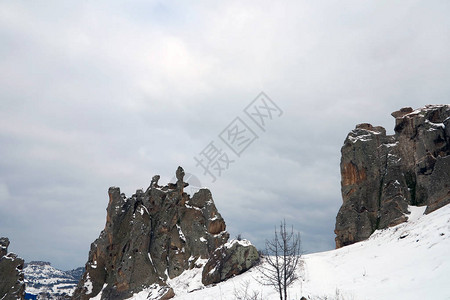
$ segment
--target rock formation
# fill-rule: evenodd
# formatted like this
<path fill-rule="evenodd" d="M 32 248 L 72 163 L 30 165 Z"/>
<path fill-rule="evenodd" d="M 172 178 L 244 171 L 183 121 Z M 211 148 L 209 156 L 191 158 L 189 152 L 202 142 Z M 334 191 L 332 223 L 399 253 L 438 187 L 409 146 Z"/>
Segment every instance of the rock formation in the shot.
<path fill-rule="evenodd" d="M 74 294 L 73 299 L 89 299 L 101 293 L 101 299 L 125 299 L 146 288 L 156 287 L 158 297 L 153 299 L 168 299 L 175 294 L 166 281 L 178 276 L 186 270 L 204 267 L 204 262 L 210 259 L 215 250 L 227 243 L 229 237 L 224 220 L 217 210 L 209 190 L 201 189 L 191 197 L 182 190 L 188 185 L 183 181 L 184 171 L 180 166 L 176 172 L 177 182 L 162 187 L 158 185 L 159 175 L 154 176 L 147 191 L 138 190 L 131 198 L 126 198 L 117 187 L 110 187 L 106 224 L 98 239 L 92 244 L 84 274 Z M 224 276 L 220 275 L 221 281 L 253 266 L 259 258 L 256 254 L 243 265 L 232 264 L 240 271 L 229 271 Z M 234 253 L 241 255 L 241 251 L 235 249 Z M 211 282 L 206 278 L 203 283 L 207 284 Z"/>
<path fill-rule="evenodd" d="M 5 300 L 20 299 L 24 299 L 25 292 L 24 275 L 23 270 L 24 264 L 24 260 L 13 253 L 8 253 L 8 247 L 10 243 L 9 238 L 2 237 L 0 240 L 0 299 Z"/>
<path fill-rule="evenodd" d="M 341 150 L 341 188 L 343 203 L 336 218 L 336 244 L 337 248 L 366 239 L 376 230 L 396 225 L 408 219 L 408 205 L 421 206 L 427 205 L 426 214 L 450 203 L 450 105 L 429 105 L 420 109 L 404 108 L 391 114 L 395 119 L 395 135 L 386 135 L 386 130 L 381 127 L 375 127 L 369 124 L 359 124 L 347 137 Z"/>

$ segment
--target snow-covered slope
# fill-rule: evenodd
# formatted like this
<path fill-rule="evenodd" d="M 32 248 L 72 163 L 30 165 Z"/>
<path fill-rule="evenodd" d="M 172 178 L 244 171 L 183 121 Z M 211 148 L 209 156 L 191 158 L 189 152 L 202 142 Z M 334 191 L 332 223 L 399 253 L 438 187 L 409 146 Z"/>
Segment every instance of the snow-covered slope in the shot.
<path fill-rule="evenodd" d="M 290 289 L 290 299 L 299 299 L 303 296 L 309 299 L 374 299 L 378 300 L 387 299 L 406 300 L 419 299 L 450 299 L 450 255 L 450 204 L 428 215 L 423 215 L 424 208 L 411 207 L 408 222 L 387 229 L 374 232 L 368 240 L 335 250 L 319 253 L 305 255 L 299 273 L 302 279 L 297 281 Z M 203 287 L 201 283 L 201 269 L 186 271 L 179 277 L 169 282 L 176 294 L 174 300 L 203 300 L 251 299 L 250 295 L 259 295 L 258 299 L 279 299 L 277 293 L 269 287 L 261 285 L 257 280 L 260 276 L 257 270 L 253 269 L 241 275 L 211 287 Z M 136 295 L 135 299 L 146 299 L 148 290 Z M 242 296 L 247 292 L 247 298 Z"/>
<path fill-rule="evenodd" d="M 79 269 L 68 271 L 62 271 L 53 267 L 47 262 L 29 262 L 24 269 L 26 289 L 26 294 L 39 295 L 37 299 L 61 299 L 68 298 L 73 292 L 80 278 L 76 275 L 80 273 Z"/>
<path fill-rule="evenodd" d="M 375 232 L 368 240 L 332 251 L 305 256 L 305 281 L 303 290 L 305 295 L 316 295 L 322 293 L 333 295 L 338 290 L 349 299 L 413 299 L 450 299 L 450 287 L 448 275 L 450 271 L 450 257 L 448 253 L 450 249 L 450 204 L 428 215 L 422 215 L 425 209 L 410 207 L 411 214 L 408 222 L 383 230 Z"/>

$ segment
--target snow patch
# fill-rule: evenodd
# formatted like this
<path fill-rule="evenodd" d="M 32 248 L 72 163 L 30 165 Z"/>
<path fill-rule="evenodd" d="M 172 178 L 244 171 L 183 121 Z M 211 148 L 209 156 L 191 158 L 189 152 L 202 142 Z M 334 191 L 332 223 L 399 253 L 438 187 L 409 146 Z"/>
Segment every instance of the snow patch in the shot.
<path fill-rule="evenodd" d="M 194 209 L 200 211 L 202 211 L 200 208 L 186 204 L 185 203 L 185 207 L 190 209 Z"/>
<path fill-rule="evenodd" d="M 383 144 L 383 146 L 387 147 L 388 148 L 394 147 L 398 145 L 399 142 L 398 141 L 394 143 Z"/>
<path fill-rule="evenodd" d="M 96 269 L 97 267 L 97 261 L 93 261 L 91 265 L 91 268 Z"/>
<path fill-rule="evenodd" d="M 181 228 L 177 223 L 176 226 L 178 230 L 180 239 L 184 241 L 185 243 L 186 241 L 186 239 L 184 234 L 181 229 Z"/>
<path fill-rule="evenodd" d="M 148 215 L 149 213 L 146 207 L 142 205 L 140 205 L 139 208 L 139 212 L 142 216 L 144 213 L 145 211 Z"/>
<path fill-rule="evenodd" d="M 148 257 L 152 265 L 153 265 L 153 262 L 150 252 L 148 252 Z"/>
<path fill-rule="evenodd" d="M 232 247 L 233 247 L 233 245 L 237 243 L 238 244 L 243 245 L 241 246 L 247 247 L 252 245 L 251 242 L 245 239 L 241 240 L 232 239 L 232 240 L 224 244 L 224 248 L 225 247 L 228 249 Z"/>
<path fill-rule="evenodd" d="M 208 220 L 213 221 L 214 221 L 220 218 L 216 215 Z"/>
<path fill-rule="evenodd" d="M 167 286 L 161 286 L 157 284 L 152 284 L 151 286 L 145 289 L 138 293 L 133 294 L 133 296 L 129 299 L 142 300 L 155 300 L 159 299 L 167 293 L 169 289 Z"/>
<path fill-rule="evenodd" d="M 405 215 L 408 217 L 408 222 L 412 222 L 416 221 L 425 214 L 426 206 L 419 206 L 421 207 L 415 206 L 408 206 L 408 210 L 410 213 L 409 215 Z"/>
<path fill-rule="evenodd" d="M 186 270 L 178 276 L 172 279 L 167 279 L 167 284 L 172 288 L 177 296 L 185 295 L 194 291 L 199 290 L 204 288 L 204 285 L 202 283 L 202 277 L 203 267 L 207 261 L 206 259 L 199 259 L 195 262 L 197 267 L 189 270 Z"/>
<path fill-rule="evenodd" d="M 102 288 L 101 291 L 94 297 L 90 299 L 92 300 L 101 300 L 101 297 L 104 289 L 106 288 L 107 284 L 105 283 Z"/>
<path fill-rule="evenodd" d="M 84 284 L 84 288 L 88 289 L 87 290 L 86 294 L 91 294 L 93 289 L 93 285 L 90 278 L 89 273 L 87 273 L 87 275 L 86 280 Z"/>
<path fill-rule="evenodd" d="M 359 141 L 364 142 L 371 141 L 372 139 L 372 135 L 370 134 L 366 134 L 368 135 L 359 135 L 355 137 L 349 135 L 348 138 L 352 143 L 355 143 Z"/>
<path fill-rule="evenodd" d="M 428 120 L 425 120 L 425 123 L 431 125 L 433 128 L 434 129 L 440 128 L 445 129 L 445 124 L 443 123 L 434 123 Z"/>

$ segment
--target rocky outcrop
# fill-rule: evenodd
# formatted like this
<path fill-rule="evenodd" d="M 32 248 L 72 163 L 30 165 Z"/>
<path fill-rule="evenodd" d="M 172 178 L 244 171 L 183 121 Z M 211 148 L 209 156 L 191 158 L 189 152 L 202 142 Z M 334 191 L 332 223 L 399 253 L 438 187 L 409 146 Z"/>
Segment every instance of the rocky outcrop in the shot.
<path fill-rule="evenodd" d="M 215 250 L 211 257 L 204 267 L 202 275 L 202 281 L 204 285 L 210 285 L 208 284 L 218 283 L 234 276 L 242 273 L 254 266 L 259 260 L 259 255 L 255 247 L 245 240 L 240 241 L 234 240 L 229 242 Z"/>
<path fill-rule="evenodd" d="M 167 299 L 173 296 L 173 291 L 167 284 L 167 280 L 177 277 L 186 270 L 204 267 L 198 262 L 210 259 L 212 253 L 226 243 L 229 237 L 224 220 L 217 210 L 209 190 L 201 189 L 191 197 L 183 191 L 187 184 L 183 182 L 184 172 L 180 166 L 176 173 L 177 182 L 162 186 L 158 185 L 159 175 L 154 176 L 146 192 L 139 190 L 130 198 L 126 198 L 117 187 L 110 187 L 106 224 L 98 239 L 92 243 L 84 273 L 73 296 L 74 299 L 89 299 L 101 293 L 101 299 L 125 299 L 149 287 L 155 290 L 156 299 Z"/>
<path fill-rule="evenodd" d="M 13 253 L 8 253 L 8 247 L 10 243 L 9 238 L 2 237 L 0 240 L 0 299 L 5 300 L 20 299 L 24 299 L 25 292 L 24 275 L 23 270 L 24 264 L 24 260 Z"/>
<path fill-rule="evenodd" d="M 395 135 L 386 135 L 386 130 L 381 127 L 375 127 L 369 124 L 359 124 L 347 137 L 341 150 L 341 188 L 343 203 L 336 218 L 336 244 L 337 248 L 366 239 L 377 229 L 381 229 L 398 224 L 408 219 L 408 205 L 421 206 L 427 205 L 426 214 L 450 203 L 450 105 L 430 105 L 420 109 L 404 108 L 391 114 L 395 117 Z"/>

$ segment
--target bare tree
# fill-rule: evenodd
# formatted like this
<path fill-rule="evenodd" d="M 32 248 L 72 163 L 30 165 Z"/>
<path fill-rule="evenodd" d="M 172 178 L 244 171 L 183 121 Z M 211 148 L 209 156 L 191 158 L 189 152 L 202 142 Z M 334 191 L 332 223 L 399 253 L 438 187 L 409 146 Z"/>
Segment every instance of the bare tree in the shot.
<path fill-rule="evenodd" d="M 244 281 L 240 283 L 240 287 L 236 289 L 236 286 L 234 289 L 234 296 L 236 300 L 263 300 L 263 296 L 262 293 L 258 292 L 259 291 L 250 290 L 250 281 L 246 280 L 244 280 Z"/>
<path fill-rule="evenodd" d="M 266 248 L 263 259 L 263 263 L 259 265 L 258 269 L 262 275 L 263 280 L 260 283 L 271 286 L 275 288 L 279 294 L 281 300 L 287 300 L 287 289 L 298 277 L 296 273 L 296 269 L 299 264 L 301 256 L 301 246 L 300 233 L 294 231 L 292 226 L 290 231 L 286 231 L 286 222 L 281 222 L 279 231 L 275 228 L 274 238 L 270 240 L 266 240 Z"/>

